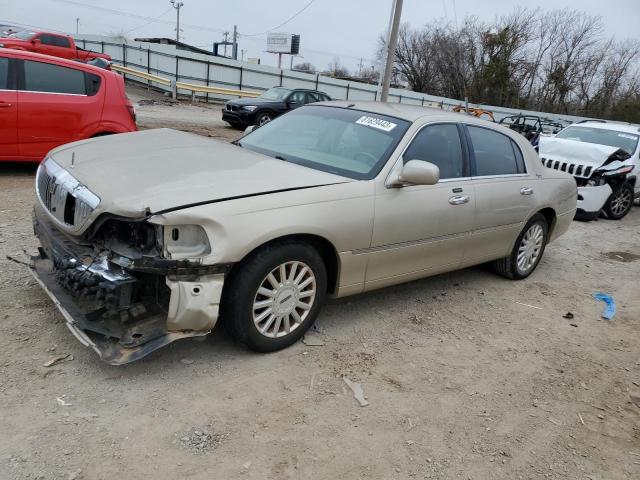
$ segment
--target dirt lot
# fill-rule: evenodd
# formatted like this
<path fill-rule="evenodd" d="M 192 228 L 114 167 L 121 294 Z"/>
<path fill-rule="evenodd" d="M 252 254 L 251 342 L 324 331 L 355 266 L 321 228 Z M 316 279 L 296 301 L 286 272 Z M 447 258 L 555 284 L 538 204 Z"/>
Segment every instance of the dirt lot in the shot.
<path fill-rule="evenodd" d="M 30 226 L 34 168 L 0 164 L 0 416 L 0 479 L 161 479 L 327 479 L 346 478 L 397 479 L 640 479 L 640 207 L 622 221 L 574 222 L 569 233 L 550 245 L 540 266 L 528 280 L 510 283 L 484 268 L 474 268 L 330 303 L 320 316 L 314 336 L 323 346 L 298 345 L 270 355 L 253 354 L 234 344 L 221 328 L 204 340 L 177 342 L 137 363 L 122 367 L 107 366 L 75 340 L 65 327 L 62 318 L 23 265 L 6 260 L 6 254 L 24 260 L 37 248 Z M 174 126 L 228 139 L 238 134 L 220 123 L 218 107 L 147 105 L 138 110 L 141 126 Z M 590 295 L 597 290 L 615 295 L 619 311 L 611 322 L 599 319 L 602 308 Z M 361 408 L 341 377 L 361 383 L 370 405 Z M 74 358 L 51 367 L 42 366 L 51 358 L 69 354 Z M 575 318 L 562 318 L 569 311 Z"/>

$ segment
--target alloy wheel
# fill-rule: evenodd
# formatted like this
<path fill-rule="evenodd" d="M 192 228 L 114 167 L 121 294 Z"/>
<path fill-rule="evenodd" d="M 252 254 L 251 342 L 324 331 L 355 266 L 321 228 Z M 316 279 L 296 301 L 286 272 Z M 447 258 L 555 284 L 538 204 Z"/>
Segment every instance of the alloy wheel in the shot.
<path fill-rule="evenodd" d="M 518 249 L 517 260 L 517 266 L 519 273 L 526 275 L 535 267 L 544 244 L 544 231 L 542 226 L 538 223 L 533 223 L 523 236 Z"/>
<path fill-rule="evenodd" d="M 633 200 L 633 196 L 630 190 L 622 187 L 612 199 L 610 205 L 610 209 L 612 213 L 616 216 L 620 216 L 629 209 L 631 205 Z"/>
<path fill-rule="evenodd" d="M 316 279 L 314 273 L 310 267 L 301 261 L 289 261 L 274 268 L 262 281 L 255 296 L 252 307 L 254 325 L 260 334 L 270 338 L 276 338 L 286 336 L 299 327 L 308 316 L 316 297 Z"/>

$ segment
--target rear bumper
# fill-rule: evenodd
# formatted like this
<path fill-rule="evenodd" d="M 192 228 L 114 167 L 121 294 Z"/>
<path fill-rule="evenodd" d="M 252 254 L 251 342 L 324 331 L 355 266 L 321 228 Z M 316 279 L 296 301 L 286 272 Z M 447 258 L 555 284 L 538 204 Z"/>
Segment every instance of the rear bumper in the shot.
<path fill-rule="evenodd" d="M 34 218 L 34 230 L 41 243 L 40 255 L 33 258 L 32 274 L 63 315 L 67 327 L 82 344 L 93 349 L 103 361 L 113 365 L 119 365 L 133 362 L 178 339 L 207 335 L 217 322 L 225 273 L 180 276 L 129 271 L 110 262 L 108 257 L 87 257 L 78 247 L 73 252 L 70 239 L 65 240 L 46 219 L 43 212 L 37 209 Z"/>

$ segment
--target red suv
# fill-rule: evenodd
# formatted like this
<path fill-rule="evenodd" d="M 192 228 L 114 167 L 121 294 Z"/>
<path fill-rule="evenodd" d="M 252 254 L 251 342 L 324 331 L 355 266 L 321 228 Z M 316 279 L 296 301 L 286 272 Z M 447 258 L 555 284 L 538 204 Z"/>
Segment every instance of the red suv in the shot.
<path fill-rule="evenodd" d="M 39 162 L 49 150 L 62 144 L 107 134 L 129 132 L 137 130 L 133 105 L 126 96 L 123 78 L 117 73 L 82 63 L 34 53 L 0 48 L 0 160 L 11 160 Z"/>

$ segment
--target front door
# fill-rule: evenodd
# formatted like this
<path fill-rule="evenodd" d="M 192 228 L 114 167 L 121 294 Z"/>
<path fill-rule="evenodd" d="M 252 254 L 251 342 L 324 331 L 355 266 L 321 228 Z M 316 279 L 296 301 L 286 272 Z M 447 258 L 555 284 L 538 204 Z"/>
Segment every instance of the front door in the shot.
<path fill-rule="evenodd" d="M 365 289 L 371 289 L 457 268 L 462 261 L 470 236 L 474 221 L 475 197 L 469 175 L 468 157 L 460 135 L 461 127 L 454 123 L 442 123 L 425 126 L 419 131 L 403 154 L 402 161 L 419 160 L 428 161 L 440 167 L 440 181 L 434 185 L 410 185 L 398 188 L 387 188 L 382 184 L 376 195 L 374 225 L 371 248 L 367 252 L 369 256 Z"/>
<path fill-rule="evenodd" d="M 7 160 L 16 159 L 18 155 L 17 119 L 18 109 L 17 92 L 15 88 L 13 72 L 15 61 L 4 57 L 0 57 L 0 158 Z"/>

